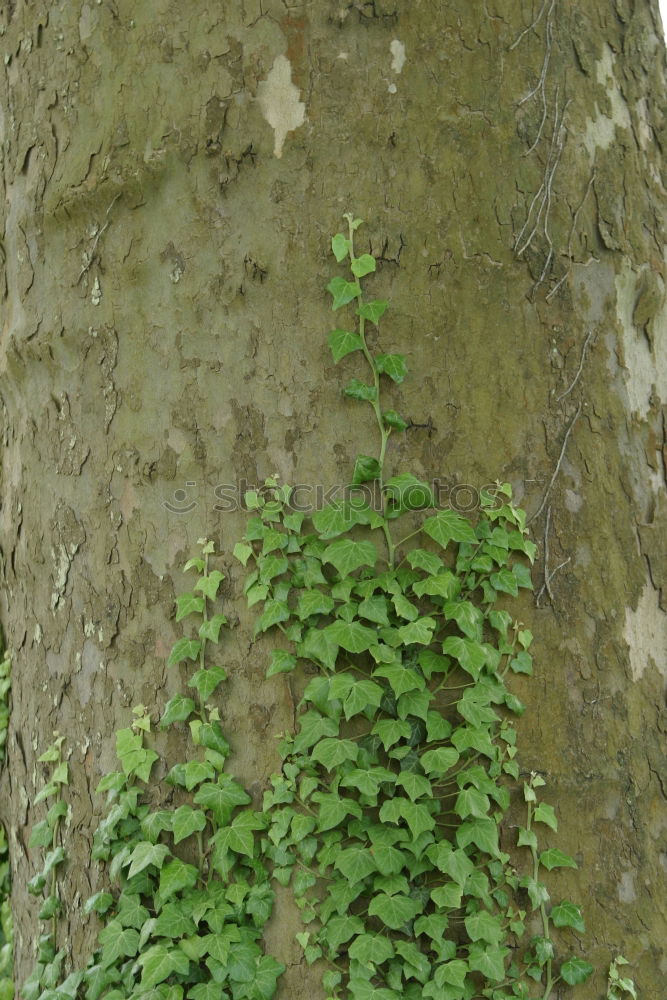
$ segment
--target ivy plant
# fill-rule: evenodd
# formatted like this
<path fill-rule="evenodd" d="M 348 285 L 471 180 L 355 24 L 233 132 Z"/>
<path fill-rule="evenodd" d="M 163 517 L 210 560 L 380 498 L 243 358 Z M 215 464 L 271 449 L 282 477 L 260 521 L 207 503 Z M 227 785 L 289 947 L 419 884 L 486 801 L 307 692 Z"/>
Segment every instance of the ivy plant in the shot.
<path fill-rule="evenodd" d="M 580 908 L 567 899 L 553 906 L 543 878 L 554 867 L 576 867 L 576 861 L 558 849 L 538 849 L 538 830 L 557 827 L 554 809 L 536 798 L 542 779 L 534 773 L 523 786 L 527 815 L 516 842 L 526 859 L 517 872 L 500 835 L 511 801 L 511 786 L 520 778 L 513 718 L 525 709 L 506 683 L 513 673 L 532 673 L 531 634 L 504 606 L 532 584 L 529 566 L 535 554 L 523 511 L 514 505 L 508 483 L 482 493 L 480 514 L 475 525 L 452 510 L 436 510 L 431 486 L 409 471 L 387 474 L 387 455 L 390 436 L 406 432 L 408 421 L 382 402 L 386 385 L 402 383 L 407 374 L 406 357 L 379 348 L 379 327 L 389 303 L 363 295 L 362 280 L 377 270 L 371 253 L 355 254 L 354 238 L 361 221 L 347 215 L 347 232 L 334 235 L 331 250 L 348 273 L 334 276 L 327 286 L 335 313 L 347 306 L 355 324 L 342 324 L 328 335 L 334 363 L 361 362 L 365 371 L 347 381 L 344 395 L 371 408 L 378 439 L 376 455 L 357 455 L 347 497 L 316 512 L 309 521 L 290 507 L 290 489 L 273 478 L 245 497 L 252 515 L 234 555 L 250 570 L 244 584 L 249 605 L 260 605 L 255 634 L 278 637 L 266 675 L 270 677 L 305 665 L 312 675 L 303 692 L 296 731 L 282 735 L 282 765 L 263 801 L 269 824 L 261 844 L 278 882 L 292 887 L 305 925 L 298 937 L 308 963 L 326 959 L 323 983 L 328 997 L 356 1000 L 468 1000 L 480 996 L 498 1000 L 536 996 L 548 1000 L 557 984 L 577 985 L 589 976 L 593 968 L 579 957 L 556 957 L 553 928 L 584 929 Z"/>

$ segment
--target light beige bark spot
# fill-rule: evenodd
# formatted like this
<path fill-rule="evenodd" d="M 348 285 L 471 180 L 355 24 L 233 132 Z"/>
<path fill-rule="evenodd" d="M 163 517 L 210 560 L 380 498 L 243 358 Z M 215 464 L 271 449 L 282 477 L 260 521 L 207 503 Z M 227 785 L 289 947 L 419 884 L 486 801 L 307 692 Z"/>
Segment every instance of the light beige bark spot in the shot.
<path fill-rule="evenodd" d="M 405 46 L 399 39 L 394 39 L 390 44 L 390 51 L 392 55 L 392 61 L 391 68 L 396 74 L 400 74 L 405 63 L 406 57 L 405 50 Z"/>
<path fill-rule="evenodd" d="M 612 146 L 617 128 L 631 129 L 631 122 L 628 107 L 618 85 L 614 70 L 614 66 L 616 59 L 610 47 L 605 45 L 602 58 L 596 63 L 596 74 L 598 83 L 605 87 L 611 107 L 611 117 L 601 112 L 596 101 L 595 108 L 596 113 L 595 118 L 588 119 L 582 140 L 592 160 L 594 161 L 597 148 L 605 150 Z"/>
<path fill-rule="evenodd" d="M 257 92 L 257 98 L 264 118 L 274 130 L 274 156 L 281 158 L 285 140 L 288 133 L 301 126 L 305 119 L 305 105 L 300 99 L 300 91 L 291 81 L 291 64 L 284 55 L 278 55 L 274 61 L 272 68 L 265 80 L 260 82 Z"/>
<path fill-rule="evenodd" d="M 640 681 L 646 670 L 652 663 L 667 681 L 667 614 L 659 608 L 658 593 L 648 582 L 639 599 L 636 609 L 626 608 L 626 618 L 623 636 L 629 648 L 631 673 L 634 681 Z"/>
<path fill-rule="evenodd" d="M 615 279 L 617 320 L 620 328 L 623 348 L 623 375 L 628 394 L 631 411 L 645 420 L 651 407 L 651 397 L 655 393 L 660 401 L 667 401 L 667 306 L 662 303 L 652 322 L 652 345 L 642 331 L 637 329 L 634 322 L 634 315 L 640 288 L 640 276 L 625 257 L 621 268 Z"/>

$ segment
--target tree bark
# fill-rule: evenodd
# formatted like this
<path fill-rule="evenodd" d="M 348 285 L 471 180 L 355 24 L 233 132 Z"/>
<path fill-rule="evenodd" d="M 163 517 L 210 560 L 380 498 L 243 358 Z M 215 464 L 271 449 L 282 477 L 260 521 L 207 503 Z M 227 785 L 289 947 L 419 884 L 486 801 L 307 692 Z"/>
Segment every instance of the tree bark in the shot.
<path fill-rule="evenodd" d="M 0 88 L 4 199 L 0 389 L 3 439 L 0 532 L 3 624 L 13 659 L 13 702 L 0 812 L 10 834 L 18 982 L 31 968 L 38 931 L 36 901 L 25 892 L 35 866 L 26 842 L 44 772 L 36 760 L 56 730 L 66 735 L 72 775 L 66 924 L 73 965 L 86 961 L 97 930 L 80 908 L 102 877 L 88 860 L 92 830 L 103 806 L 93 789 L 114 763 L 114 734 L 138 701 L 157 711 L 180 684 L 164 663 L 177 631 L 172 610 L 183 566 L 201 535 L 216 538 L 227 579 L 223 596 L 241 620 L 223 647 L 231 685 L 222 709 L 223 728 L 233 737 L 233 768 L 258 801 L 278 759 L 273 736 L 294 724 L 291 692 L 285 679 L 264 680 L 268 644 L 255 642 L 230 549 L 243 532 L 244 513 L 225 501 L 276 472 L 289 483 L 329 486 L 347 482 L 356 453 L 367 451 L 373 429 L 355 424 L 325 343 L 332 319 L 324 286 L 331 275 L 329 239 L 348 209 L 368 221 L 361 235 L 380 262 L 374 289 L 393 306 L 382 333 L 383 349 L 407 352 L 411 375 L 394 399 L 413 424 L 388 458 L 439 484 L 441 503 L 474 513 L 481 485 L 507 479 L 529 514 L 539 548 L 535 602 L 525 601 L 520 613 L 537 638 L 536 677 L 515 687 L 529 708 L 520 725 L 522 767 L 541 771 L 559 819 L 559 845 L 579 860 L 579 871 L 557 875 L 558 892 L 584 903 L 587 931 L 581 948 L 598 970 L 579 997 L 600 998 L 610 957 L 625 954 L 642 996 L 658 996 L 667 972 L 665 693 L 667 674 L 667 361 L 665 289 L 665 55 L 656 0 L 501 2 L 254 0 L 232 3 L 103 0 L 58 4 L 15 0 L 0 13 L 4 68 Z M 270 933 L 272 952 L 288 964 L 280 997 L 324 996 L 293 939 L 299 920 L 284 893 Z"/>

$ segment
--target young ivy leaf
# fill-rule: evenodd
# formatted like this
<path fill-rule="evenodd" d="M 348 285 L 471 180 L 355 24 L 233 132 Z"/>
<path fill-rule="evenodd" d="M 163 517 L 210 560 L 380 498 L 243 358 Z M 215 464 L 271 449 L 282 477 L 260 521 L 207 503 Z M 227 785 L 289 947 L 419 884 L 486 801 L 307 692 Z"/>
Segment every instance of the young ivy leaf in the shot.
<path fill-rule="evenodd" d="M 396 411 L 393 410 L 383 411 L 382 417 L 385 424 L 395 430 L 400 431 L 406 431 L 409 425 Z"/>
<path fill-rule="evenodd" d="M 332 311 L 335 311 L 348 303 L 358 296 L 359 290 L 355 282 L 349 282 L 341 277 L 334 277 L 326 287 L 332 296 L 333 300 L 332 305 Z"/>
<path fill-rule="evenodd" d="M 338 263 L 344 260 L 348 254 L 350 247 L 350 241 L 341 232 L 332 237 L 331 243 L 332 249 Z"/>
<path fill-rule="evenodd" d="M 560 969 L 560 976 L 570 985 L 577 985 L 585 982 L 590 976 L 594 970 L 592 965 L 584 960 L 577 958 L 571 958 L 562 965 Z"/>
<path fill-rule="evenodd" d="M 362 349 L 363 345 L 361 339 L 358 334 L 340 329 L 335 329 L 329 334 L 328 343 L 331 350 L 334 362 L 338 363 L 343 358 L 350 353 Z"/>
<path fill-rule="evenodd" d="M 396 354 L 381 354 L 375 357 L 376 366 L 379 372 L 388 375 L 395 383 L 399 384 L 403 382 L 408 372 L 404 356 Z"/>
<path fill-rule="evenodd" d="M 377 479 L 381 473 L 381 468 L 377 459 L 369 456 L 359 455 L 356 459 L 352 479 L 352 485 L 355 486 Z"/>
<path fill-rule="evenodd" d="M 377 325 L 379 320 L 386 310 L 388 306 L 388 302 L 384 300 L 374 300 L 367 303 L 363 303 L 358 310 L 359 316 L 372 322 Z M 351 299 L 346 300 L 350 301 Z"/>
<path fill-rule="evenodd" d="M 370 273 L 375 272 L 376 268 L 376 263 L 375 258 L 371 255 L 366 253 L 357 258 L 352 258 L 351 263 L 351 268 L 352 272 L 358 279 Z"/>
<path fill-rule="evenodd" d="M 344 388 L 344 394 L 349 397 L 361 401 L 375 401 L 377 398 L 377 391 L 375 387 L 368 385 L 360 380 L 355 378 Z"/>

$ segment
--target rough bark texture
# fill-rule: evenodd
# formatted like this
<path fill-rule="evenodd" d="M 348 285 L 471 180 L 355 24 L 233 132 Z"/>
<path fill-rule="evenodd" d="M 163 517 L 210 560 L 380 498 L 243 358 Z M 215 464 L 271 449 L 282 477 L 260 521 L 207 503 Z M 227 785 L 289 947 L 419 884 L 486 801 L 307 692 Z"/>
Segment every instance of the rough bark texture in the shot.
<path fill-rule="evenodd" d="M 356 452 L 368 450 L 370 429 L 355 426 L 325 343 L 332 319 L 323 286 L 331 275 L 328 238 L 348 208 L 368 220 L 363 237 L 382 260 L 374 288 L 393 305 L 381 336 L 384 349 L 407 350 L 412 375 L 400 392 L 400 407 L 415 423 L 389 457 L 447 488 L 508 478 L 530 514 L 540 548 L 535 590 L 564 561 L 535 606 L 527 601 L 520 612 L 537 637 L 538 675 L 518 691 L 530 708 L 520 726 L 523 766 L 543 771 L 560 821 L 558 845 L 578 856 L 580 872 L 559 875 L 555 891 L 586 904 L 586 954 L 599 970 L 579 997 L 600 998 L 608 958 L 620 951 L 630 960 L 642 997 L 659 997 L 667 974 L 665 687 L 667 672 L 666 482 L 667 314 L 665 307 L 665 55 L 656 1 L 628 0 L 547 3 L 534 28 L 542 3 L 456 0 L 174 2 L 170 0 L 16 0 L 0 13 L 4 268 L 0 352 L 3 445 L 1 498 L 2 619 L 13 654 L 13 708 L 0 816 L 10 829 L 19 981 L 32 964 L 37 905 L 24 888 L 35 867 L 26 848 L 32 797 L 44 778 L 35 760 L 56 729 L 67 734 L 73 775 L 68 918 L 73 960 L 85 959 L 94 934 L 79 909 L 99 877 L 87 862 L 99 777 L 114 764 L 113 734 L 138 701 L 159 708 L 180 683 L 164 666 L 176 630 L 171 614 L 181 565 L 204 533 L 228 553 L 242 532 L 243 514 L 217 510 L 216 485 L 258 482 L 276 471 L 288 483 L 345 483 Z M 239 597 L 241 574 L 228 555 L 227 597 L 242 618 L 223 649 L 232 678 L 222 720 L 234 743 L 233 768 L 257 796 L 277 763 L 273 735 L 292 723 L 288 683 L 263 680 L 267 650 L 252 635 Z M 291 938 L 298 920 L 284 901 L 270 943 L 288 965 L 281 997 L 323 996 Z"/>

